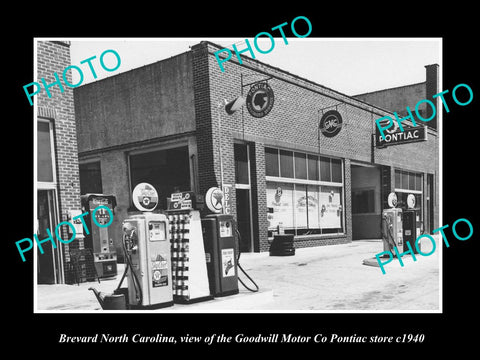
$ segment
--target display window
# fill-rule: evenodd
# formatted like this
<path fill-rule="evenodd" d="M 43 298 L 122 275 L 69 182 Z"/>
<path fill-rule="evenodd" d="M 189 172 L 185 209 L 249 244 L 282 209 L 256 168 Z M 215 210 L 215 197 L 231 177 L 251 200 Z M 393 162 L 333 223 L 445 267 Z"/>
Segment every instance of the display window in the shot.
<path fill-rule="evenodd" d="M 343 197 L 344 199 L 343 163 L 341 159 L 337 159 L 298 152 L 271 148 L 265 148 L 266 166 L 268 222 L 269 237 L 281 231 L 299 236 L 304 235 L 327 234 L 340 234 L 344 232 Z"/>

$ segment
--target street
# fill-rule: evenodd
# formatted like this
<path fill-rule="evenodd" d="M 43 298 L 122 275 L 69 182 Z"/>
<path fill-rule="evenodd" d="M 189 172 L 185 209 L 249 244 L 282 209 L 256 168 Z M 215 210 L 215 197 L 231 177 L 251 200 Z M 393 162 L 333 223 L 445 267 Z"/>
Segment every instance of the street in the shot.
<path fill-rule="evenodd" d="M 384 267 L 387 274 L 383 274 L 378 266 L 364 265 L 362 261 L 373 258 L 384 249 L 381 240 L 361 240 L 346 244 L 296 249 L 295 256 L 270 256 L 268 252 L 241 254 L 240 264 L 261 289 L 258 293 L 252 293 L 239 284 L 240 294 L 188 305 L 179 305 L 154 311 L 183 312 L 233 312 L 237 311 L 272 312 L 318 311 L 323 312 L 372 312 L 376 311 L 389 312 L 441 312 L 440 301 L 439 252 L 441 247 L 437 245 L 436 252 L 426 257 L 417 254 L 414 262 L 410 254 L 403 257 L 404 266 L 402 268 L 396 258 Z M 119 264 L 118 274 L 116 278 L 97 282 L 82 283 L 78 285 L 38 285 L 37 290 L 37 307 L 39 311 L 84 311 L 101 310 L 100 306 L 89 287 L 94 287 L 107 293 L 113 291 L 117 286 L 123 272 L 123 265 Z M 249 287 L 253 288 L 248 279 L 239 270 L 239 276 Z M 429 253 L 431 244 L 422 243 L 422 252 Z M 128 283 L 125 279 L 123 287 Z"/>
<path fill-rule="evenodd" d="M 417 255 L 415 262 L 409 254 L 403 258 L 404 267 L 395 259 L 384 267 L 387 274 L 383 275 L 379 267 L 363 265 L 363 260 L 372 257 L 383 250 L 381 241 L 373 240 L 362 240 L 348 244 L 314 248 L 296 249 L 296 255 L 287 260 L 275 257 L 267 257 L 258 265 L 243 255 L 239 262 L 250 265 L 247 271 L 259 285 L 274 289 L 273 302 L 256 307 L 260 310 L 343 310 L 348 311 L 363 310 L 384 310 L 388 311 L 401 310 L 439 310 L 439 264 L 438 250 L 428 257 Z M 421 251 L 430 252 L 424 244 Z"/>

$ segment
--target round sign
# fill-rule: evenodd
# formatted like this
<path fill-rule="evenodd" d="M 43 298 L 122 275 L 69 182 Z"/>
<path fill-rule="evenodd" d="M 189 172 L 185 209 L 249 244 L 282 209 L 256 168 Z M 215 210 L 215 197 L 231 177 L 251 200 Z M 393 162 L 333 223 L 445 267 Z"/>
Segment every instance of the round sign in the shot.
<path fill-rule="evenodd" d="M 154 187 L 147 183 L 139 183 L 134 189 L 132 194 L 134 206 L 140 211 L 153 211 L 156 207 L 158 203 L 158 194 Z"/>
<path fill-rule="evenodd" d="M 220 188 L 215 187 L 211 187 L 207 192 L 205 198 L 205 203 L 210 211 L 217 213 L 219 213 L 222 209 L 222 202 L 224 194 L 223 193 Z"/>
<path fill-rule="evenodd" d="M 96 221 L 96 224 L 101 227 L 105 226 L 106 224 L 110 225 L 113 219 L 111 218 L 110 213 L 110 212 L 106 206 L 101 206 L 97 207 L 93 213 L 94 213 L 94 217 Z"/>
<path fill-rule="evenodd" d="M 415 196 L 412 194 L 408 194 L 407 199 L 407 204 L 408 208 L 414 208 L 415 206 Z"/>
<path fill-rule="evenodd" d="M 342 127 L 343 121 L 341 116 L 339 112 L 335 110 L 330 110 L 325 113 L 322 117 L 320 121 L 320 132 L 327 137 L 333 137 L 337 135 L 340 131 Z"/>
<path fill-rule="evenodd" d="M 392 193 L 389 193 L 387 201 L 389 206 L 392 208 L 396 207 L 397 205 L 397 197 L 395 193 L 394 192 L 390 192 Z"/>
<path fill-rule="evenodd" d="M 251 115 L 258 118 L 266 116 L 271 110 L 273 106 L 274 102 L 274 95 L 273 91 L 270 86 L 266 83 L 257 83 L 252 86 L 249 91 L 246 98 L 246 105 L 247 109 Z"/>

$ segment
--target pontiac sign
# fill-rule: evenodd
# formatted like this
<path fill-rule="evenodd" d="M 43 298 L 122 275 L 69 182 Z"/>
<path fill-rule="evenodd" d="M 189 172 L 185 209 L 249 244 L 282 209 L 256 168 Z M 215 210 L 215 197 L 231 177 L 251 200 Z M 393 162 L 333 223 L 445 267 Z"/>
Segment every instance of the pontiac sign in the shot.
<path fill-rule="evenodd" d="M 271 110 L 273 106 L 274 102 L 274 95 L 273 91 L 270 86 L 266 83 L 255 83 L 250 89 L 247 95 L 246 100 L 246 106 L 249 113 L 256 118 L 260 118 L 266 116 Z"/>
<path fill-rule="evenodd" d="M 426 126 L 418 126 L 411 128 L 404 128 L 404 131 L 395 131 L 390 133 L 386 131 L 384 139 L 380 133 L 380 132 L 377 126 L 376 130 L 376 147 L 380 148 L 392 145 L 398 145 L 407 143 L 423 141 L 427 140 L 427 135 Z"/>

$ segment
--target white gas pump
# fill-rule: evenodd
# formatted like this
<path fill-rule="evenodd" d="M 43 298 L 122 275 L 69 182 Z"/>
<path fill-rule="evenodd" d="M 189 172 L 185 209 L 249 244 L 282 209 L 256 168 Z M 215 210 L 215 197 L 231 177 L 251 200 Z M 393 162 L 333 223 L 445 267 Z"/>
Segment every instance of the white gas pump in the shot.
<path fill-rule="evenodd" d="M 396 247 L 399 249 L 403 249 L 403 233 L 402 212 L 402 208 L 396 208 L 397 204 L 397 199 L 396 194 L 393 192 L 388 195 L 388 204 L 391 208 L 382 210 L 382 236 L 384 247 L 384 251 L 391 251 L 393 254 L 393 248 Z"/>
<path fill-rule="evenodd" d="M 127 275 L 128 281 L 128 301 L 130 309 L 159 308 L 173 305 L 170 243 L 168 233 L 168 218 L 163 214 L 152 213 L 158 202 L 158 196 L 156 191 L 150 184 L 142 183 L 136 186 L 133 192 L 134 205 L 143 213 L 133 215 L 124 220 L 122 225 L 123 235 L 123 243 L 128 269 Z"/>

